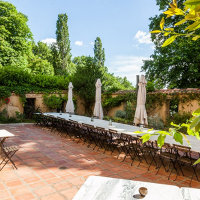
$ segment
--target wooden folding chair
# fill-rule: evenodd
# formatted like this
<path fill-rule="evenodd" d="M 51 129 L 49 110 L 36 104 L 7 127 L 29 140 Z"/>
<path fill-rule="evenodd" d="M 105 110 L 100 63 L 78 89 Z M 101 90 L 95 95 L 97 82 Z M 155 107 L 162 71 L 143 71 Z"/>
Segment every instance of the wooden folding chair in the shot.
<path fill-rule="evenodd" d="M 168 181 L 170 178 L 171 174 L 174 168 L 178 175 L 178 171 L 176 166 L 177 160 L 179 155 L 175 152 L 173 147 L 168 143 L 164 143 L 161 149 L 160 150 L 159 158 L 160 166 L 158 162 L 158 167 L 157 165 L 158 170 L 156 174 L 158 174 L 159 171 L 162 165 L 163 165 L 164 168 L 166 172 L 168 172 L 170 168 L 171 163 L 172 165 L 171 171 L 168 177 Z M 169 161 L 168 168 L 167 170 L 164 163 L 164 160 L 168 160 Z M 182 169 L 181 170 L 182 172 Z"/>
<path fill-rule="evenodd" d="M 6 164 L 10 161 L 17 170 L 17 168 L 15 164 L 12 160 L 12 158 L 14 155 L 19 149 L 17 146 L 12 146 L 10 147 L 2 147 L 1 149 L 2 153 L 1 157 L 2 155 L 2 160 L 0 164 L 0 171 L 4 168 Z"/>
<path fill-rule="evenodd" d="M 177 159 L 177 161 L 179 165 L 179 169 L 177 171 L 177 175 L 175 179 L 176 181 L 179 172 L 181 169 L 183 176 L 184 176 L 183 172 L 182 167 L 184 164 L 189 164 L 193 170 L 193 171 L 189 185 L 191 188 L 191 183 L 194 176 L 194 174 L 199 182 L 200 180 L 198 178 L 196 171 L 197 165 L 193 165 L 196 160 L 196 159 L 192 157 L 192 152 L 190 147 L 188 147 L 180 145 L 173 144 L 173 145 L 175 152 L 179 155 Z"/>

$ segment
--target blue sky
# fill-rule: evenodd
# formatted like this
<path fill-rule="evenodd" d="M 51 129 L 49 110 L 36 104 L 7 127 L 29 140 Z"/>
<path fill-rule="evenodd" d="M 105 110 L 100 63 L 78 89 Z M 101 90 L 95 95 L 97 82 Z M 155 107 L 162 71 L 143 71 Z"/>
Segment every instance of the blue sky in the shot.
<path fill-rule="evenodd" d="M 82 55 L 89 56 L 93 56 L 93 48 L 96 37 L 100 37 L 105 50 L 106 60 L 105 64 L 108 68 L 108 71 L 116 76 L 127 77 L 135 86 L 135 75 L 140 74 L 140 69 L 143 59 L 148 59 L 153 52 L 154 45 L 150 42 L 149 27 L 149 18 L 154 16 L 160 13 L 159 8 L 156 4 L 156 0 L 143 0 L 138 1 L 134 0 L 55 0 L 9 0 L 9 2 L 16 6 L 17 10 L 28 16 L 28 24 L 34 36 L 35 42 L 42 41 L 46 41 L 51 42 L 55 40 L 56 22 L 59 14 L 64 13 L 68 14 L 68 21 L 69 33 L 71 44 L 71 52 L 73 57 Z"/>

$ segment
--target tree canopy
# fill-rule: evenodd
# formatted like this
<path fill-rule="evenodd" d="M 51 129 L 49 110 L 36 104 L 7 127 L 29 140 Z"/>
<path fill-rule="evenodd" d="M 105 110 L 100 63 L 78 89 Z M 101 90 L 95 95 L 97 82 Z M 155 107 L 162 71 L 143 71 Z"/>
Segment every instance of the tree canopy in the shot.
<path fill-rule="evenodd" d="M 102 49 L 102 43 L 100 37 L 97 37 L 94 44 L 94 60 L 96 63 L 97 64 L 100 66 L 104 66 L 105 58 L 105 51 L 103 47 Z"/>
<path fill-rule="evenodd" d="M 78 57 L 74 58 L 73 62 L 75 63 L 77 67 L 76 72 L 73 77 L 72 80 L 74 88 L 74 90 L 78 95 L 78 96 L 84 100 L 84 101 L 86 112 L 87 113 L 91 114 L 92 113 L 91 106 L 94 104 L 95 100 L 95 90 L 96 92 L 95 84 L 97 79 L 100 78 L 102 83 L 104 81 L 105 69 L 105 67 L 99 67 L 94 60 L 94 58 L 85 56 L 80 56 L 82 57 Z"/>
<path fill-rule="evenodd" d="M 64 14 L 60 14 L 58 15 L 58 19 L 56 25 L 56 31 L 57 47 L 59 51 L 59 54 L 61 61 L 60 65 L 61 64 L 60 68 L 63 70 L 68 70 L 68 67 L 71 62 L 70 44 L 68 28 L 67 21 L 68 23 L 68 17 L 66 13 Z"/>
<path fill-rule="evenodd" d="M 24 68 L 27 66 L 28 62 L 28 58 L 31 53 L 31 46 L 32 34 L 27 24 L 28 19 L 27 16 L 17 11 L 15 6 L 10 3 L 2 1 L 0 1 L 0 55 L 0 65 L 3 66 L 11 66 L 15 67 Z"/>
<path fill-rule="evenodd" d="M 200 87 L 200 70 L 199 59 L 200 41 L 187 40 L 183 37 L 179 37 L 170 45 L 166 47 L 161 47 L 165 39 L 171 37 L 168 35 L 163 35 L 162 33 L 154 34 L 152 32 L 151 37 L 155 45 L 155 49 L 149 60 L 143 60 L 144 64 L 142 67 L 142 71 L 145 71 L 148 80 L 157 83 L 159 87 L 179 88 L 196 87 Z M 187 22 L 178 26 L 173 26 L 178 22 L 183 19 L 183 16 L 178 15 L 178 16 L 170 18 L 166 18 L 164 23 L 165 29 L 173 27 L 177 33 L 181 33 L 191 22 Z M 160 29 L 161 21 L 165 15 L 162 12 L 160 15 L 150 18 L 150 23 L 149 27 L 150 31 L 156 30 Z M 161 0 L 157 0 L 157 2 L 160 6 L 160 10 L 169 9 L 169 1 Z M 184 0 L 180 0 L 177 5 L 182 9 Z"/>

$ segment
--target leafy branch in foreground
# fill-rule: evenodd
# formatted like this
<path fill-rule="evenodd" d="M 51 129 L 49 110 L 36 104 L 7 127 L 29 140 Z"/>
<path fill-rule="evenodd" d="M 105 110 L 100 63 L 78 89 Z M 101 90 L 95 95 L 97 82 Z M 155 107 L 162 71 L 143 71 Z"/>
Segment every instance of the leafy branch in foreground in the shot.
<path fill-rule="evenodd" d="M 181 10 L 177 5 L 177 0 L 173 0 L 173 3 L 169 3 L 170 7 L 167 11 L 164 12 L 162 12 L 168 16 L 165 18 L 171 17 L 175 15 L 180 15 L 184 17 L 184 18 L 175 24 L 173 25 L 175 26 L 179 26 L 189 21 L 192 21 L 193 23 L 187 26 L 183 31 L 183 33 L 179 33 L 174 31 L 174 28 L 164 28 L 165 21 L 164 16 L 160 22 L 160 29 L 162 30 L 155 30 L 150 32 L 153 33 L 162 33 L 165 35 L 163 36 L 173 35 L 165 41 L 162 46 L 163 47 L 164 47 L 172 43 L 177 37 L 181 36 L 190 37 L 192 36 L 192 40 L 196 41 L 196 40 L 200 38 L 200 35 L 196 33 L 196 30 L 200 28 L 200 0 L 188 0 L 183 3 L 184 7 L 184 10 Z"/>
<path fill-rule="evenodd" d="M 182 127 L 186 127 L 188 135 L 195 136 L 196 136 L 197 139 L 200 140 L 200 134 L 199 136 L 200 128 L 200 108 L 196 110 L 195 110 L 192 115 L 194 116 L 186 123 L 180 124 L 179 125 L 175 124 L 172 121 L 171 126 L 172 124 L 173 128 L 169 128 L 169 131 L 156 131 L 156 132 L 152 134 L 148 133 L 154 129 L 149 129 L 147 134 L 145 134 L 140 138 L 143 139 L 143 143 L 147 141 L 153 136 L 158 135 L 157 143 L 160 148 L 162 147 L 165 141 L 165 139 L 167 135 L 173 137 L 174 140 L 182 145 L 183 145 L 183 138 L 187 142 L 190 147 L 191 147 L 190 141 L 188 140 L 187 135 L 181 132 L 180 130 Z M 194 164 L 194 165 L 200 163 L 200 157 Z M 135 133 L 146 133 L 144 132 L 136 131 Z"/>

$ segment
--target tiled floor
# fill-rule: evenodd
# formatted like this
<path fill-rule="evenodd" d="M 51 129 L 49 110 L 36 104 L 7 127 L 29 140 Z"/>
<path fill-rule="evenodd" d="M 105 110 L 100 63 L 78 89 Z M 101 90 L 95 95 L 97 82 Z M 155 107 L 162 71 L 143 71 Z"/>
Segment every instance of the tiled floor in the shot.
<path fill-rule="evenodd" d="M 103 176 L 141 181 L 152 182 L 156 183 L 176 185 L 180 187 L 187 187 L 191 178 L 187 177 L 179 176 L 177 181 L 173 181 L 175 174 L 171 176 L 170 180 L 167 179 L 168 174 L 162 168 L 157 176 L 156 174 L 155 166 L 152 166 L 149 172 L 147 170 L 148 166 L 144 163 L 137 168 L 138 163 L 136 160 L 131 167 L 129 158 L 122 162 L 123 155 L 119 158 L 114 154 L 110 156 L 110 152 L 103 153 L 103 151 L 93 151 L 92 147 L 88 148 L 86 144 L 81 143 L 77 143 L 68 138 L 62 138 L 49 130 L 40 127 L 36 127 L 31 124 L 24 125 L 0 125 L 0 129 L 5 129 L 15 135 L 15 137 L 6 140 L 6 145 L 18 145 L 20 149 L 13 159 L 19 170 L 14 169 L 9 163 L 0 173 L 0 199 L 2 200 L 6 199 L 27 200 L 36 199 L 47 200 L 53 200 L 72 199 L 89 175 Z M 200 188 L 200 183 L 194 179 L 192 182 L 192 187 L 196 188 Z M 61 170 L 58 168 L 64 166 L 68 169 Z"/>

